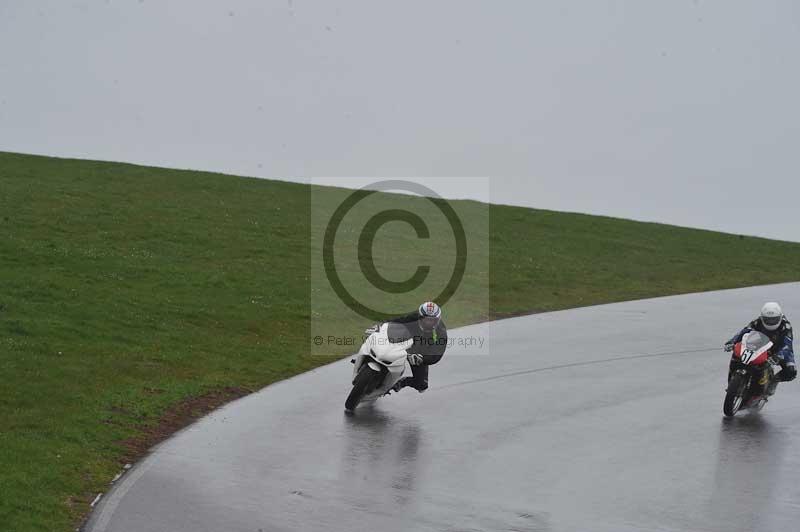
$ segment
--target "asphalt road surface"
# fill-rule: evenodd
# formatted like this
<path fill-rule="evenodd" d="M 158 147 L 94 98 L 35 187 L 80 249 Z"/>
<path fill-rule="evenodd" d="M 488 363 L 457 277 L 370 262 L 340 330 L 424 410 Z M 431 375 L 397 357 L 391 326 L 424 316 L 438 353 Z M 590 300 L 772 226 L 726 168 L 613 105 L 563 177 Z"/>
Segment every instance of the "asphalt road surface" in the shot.
<path fill-rule="evenodd" d="M 123 478 L 98 506 L 87 528 L 89 532 L 455 531 L 791 531 L 800 525 L 800 382 L 782 384 L 764 411 L 724 421 L 722 411 L 728 357 L 721 344 L 755 315 L 766 300 L 779 299 L 788 315 L 800 316 L 800 283 L 624 303 L 523 317 L 461 329 L 452 336 L 488 338 L 484 350 L 455 347 L 431 373 L 431 389 L 423 396 L 409 389 L 349 416 L 343 410 L 352 370 L 345 360 L 275 385 L 226 407 L 164 443 Z"/>

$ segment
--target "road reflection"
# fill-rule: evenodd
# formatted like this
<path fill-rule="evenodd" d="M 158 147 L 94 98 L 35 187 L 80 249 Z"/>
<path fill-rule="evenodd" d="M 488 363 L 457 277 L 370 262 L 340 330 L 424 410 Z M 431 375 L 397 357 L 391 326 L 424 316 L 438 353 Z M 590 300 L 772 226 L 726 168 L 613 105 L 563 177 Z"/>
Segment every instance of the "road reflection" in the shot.
<path fill-rule="evenodd" d="M 770 515 L 774 510 L 772 501 L 776 498 L 775 487 L 790 442 L 787 434 L 761 414 L 749 413 L 730 419 L 724 418 L 721 423 L 713 492 L 709 503 L 709 513 L 715 530 L 736 531 L 747 531 L 766 530 Z"/>
<path fill-rule="evenodd" d="M 358 409 L 357 415 L 345 415 L 346 445 L 344 449 L 340 481 L 353 496 L 370 497 L 373 503 L 407 506 L 411 503 L 415 487 L 419 479 L 421 472 L 419 453 L 425 435 L 416 418 L 402 418 L 391 415 L 374 406 Z"/>

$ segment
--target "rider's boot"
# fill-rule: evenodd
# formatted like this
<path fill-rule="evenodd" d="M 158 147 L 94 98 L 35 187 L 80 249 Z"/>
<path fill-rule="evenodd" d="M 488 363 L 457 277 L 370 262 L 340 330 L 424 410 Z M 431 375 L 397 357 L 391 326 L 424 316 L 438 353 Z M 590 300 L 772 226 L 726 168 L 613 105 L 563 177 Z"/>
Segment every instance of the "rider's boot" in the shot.
<path fill-rule="evenodd" d="M 406 377 L 401 379 L 391 388 L 384 394 L 384 397 L 387 396 L 391 395 L 392 392 L 396 393 L 398 392 L 403 388 L 408 385 L 405 381 L 410 378 Z"/>
<path fill-rule="evenodd" d="M 392 391 L 397 392 L 398 392 L 405 387 L 410 386 L 410 381 L 414 380 L 410 377 L 405 377 L 401 379 L 393 386 Z"/>

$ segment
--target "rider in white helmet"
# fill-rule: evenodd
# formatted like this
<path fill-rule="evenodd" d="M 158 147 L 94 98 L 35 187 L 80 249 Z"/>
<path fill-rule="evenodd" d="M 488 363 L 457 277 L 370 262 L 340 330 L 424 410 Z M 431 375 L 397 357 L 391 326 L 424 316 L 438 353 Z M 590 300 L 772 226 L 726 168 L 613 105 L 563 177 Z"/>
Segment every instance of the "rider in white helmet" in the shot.
<path fill-rule="evenodd" d="M 389 328 L 388 335 L 391 340 L 399 342 L 413 338 L 415 342 L 407 349 L 408 355 L 408 361 L 411 366 L 413 376 L 402 378 L 392 390 L 396 392 L 409 385 L 421 393 L 428 389 L 429 366 L 438 363 L 444 355 L 448 344 L 447 328 L 442 318 L 442 308 L 434 302 L 424 302 L 417 311 L 389 321 Z M 364 331 L 369 334 L 380 328 L 380 324 Z"/>
<path fill-rule="evenodd" d="M 782 370 L 780 374 L 782 381 L 786 382 L 794 380 L 797 375 L 793 350 L 793 332 L 791 324 L 784 314 L 779 304 L 775 302 L 768 302 L 762 308 L 760 316 L 751 322 L 725 345 L 726 351 L 731 351 L 736 343 L 740 341 L 746 333 L 753 331 L 758 331 L 769 337 L 775 346 L 776 354 L 780 359 Z"/>

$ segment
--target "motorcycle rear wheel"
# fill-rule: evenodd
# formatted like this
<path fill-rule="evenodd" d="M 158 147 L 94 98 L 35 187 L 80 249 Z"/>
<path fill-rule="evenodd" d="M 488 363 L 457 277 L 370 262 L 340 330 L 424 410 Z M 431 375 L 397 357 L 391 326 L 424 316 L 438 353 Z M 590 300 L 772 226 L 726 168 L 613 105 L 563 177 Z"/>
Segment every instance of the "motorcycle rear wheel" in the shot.
<path fill-rule="evenodd" d="M 744 403 L 744 399 L 741 388 L 741 377 L 738 375 L 734 375 L 729 382 L 728 389 L 725 398 L 723 408 L 724 415 L 727 417 L 733 417 L 741 408 Z"/>
<path fill-rule="evenodd" d="M 353 412 L 360 402 L 366 393 L 369 386 L 379 375 L 380 373 L 370 368 L 368 364 L 364 364 L 357 375 L 354 381 L 352 390 L 345 403 L 346 411 Z"/>

